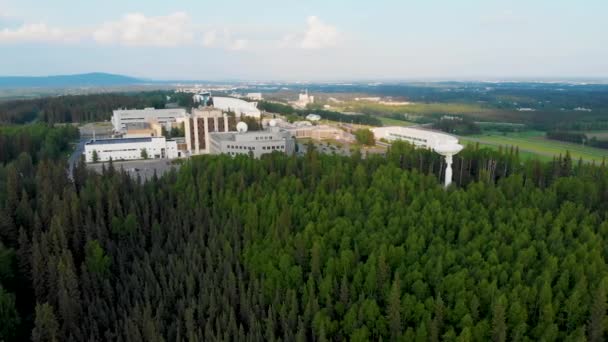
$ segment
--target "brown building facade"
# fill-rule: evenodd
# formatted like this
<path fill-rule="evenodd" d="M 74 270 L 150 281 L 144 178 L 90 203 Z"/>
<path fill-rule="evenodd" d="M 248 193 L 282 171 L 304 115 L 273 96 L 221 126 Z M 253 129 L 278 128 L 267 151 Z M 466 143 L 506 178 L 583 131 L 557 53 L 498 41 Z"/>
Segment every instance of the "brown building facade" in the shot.
<path fill-rule="evenodd" d="M 210 142 L 209 137 L 209 133 L 214 132 L 228 132 L 230 127 L 236 127 L 236 117 L 227 115 L 220 110 L 208 107 L 200 107 L 192 110 L 192 114 L 184 119 L 185 138 L 188 149 L 192 155 L 209 153 L 209 148 Z"/>

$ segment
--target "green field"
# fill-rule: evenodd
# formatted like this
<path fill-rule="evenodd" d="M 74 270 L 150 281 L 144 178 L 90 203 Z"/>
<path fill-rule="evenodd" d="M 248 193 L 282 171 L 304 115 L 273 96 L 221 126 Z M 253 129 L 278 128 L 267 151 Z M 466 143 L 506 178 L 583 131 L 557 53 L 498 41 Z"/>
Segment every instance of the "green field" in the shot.
<path fill-rule="evenodd" d="M 524 131 L 526 132 L 504 134 L 497 132 L 488 132 L 483 134 L 464 137 L 459 138 L 465 143 L 474 143 L 478 142 L 482 145 L 494 148 L 502 147 L 518 146 L 520 153 L 523 157 L 537 157 L 542 160 L 551 160 L 553 156 L 564 155 L 568 150 L 575 161 L 581 158 L 587 162 L 601 162 L 604 158 L 608 158 L 608 150 L 584 146 L 582 145 L 545 139 L 544 132 L 539 131 Z"/>

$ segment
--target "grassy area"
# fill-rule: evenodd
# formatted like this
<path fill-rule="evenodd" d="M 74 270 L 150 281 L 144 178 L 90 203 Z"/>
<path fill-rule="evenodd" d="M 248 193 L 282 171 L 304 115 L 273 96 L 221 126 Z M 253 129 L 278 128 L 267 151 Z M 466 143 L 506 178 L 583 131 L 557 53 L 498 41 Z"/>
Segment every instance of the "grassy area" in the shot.
<path fill-rule="evenodd" d="M 418 115 L 422 116 L 436 114 L 454 114 L 459 115 L 464 114 L 475 117 L 497 118 L 504 114 L 503 111 L 480 104 L 476 103 L 413 103 L 406 105 L 389 105 L 367 101 L 347 101 L 335 107 L 341 110 L 374 115 L 383 114 L 401 114 L 406 113 L 410 115 Z"/>
<path fill-rule="evenodd" d="M 589 162 L 593 161 L 597 162 L 601 162 L 603 158 L 608 158 L 608 150 L 590 147 L 571 143 L 549 140 L 545 138 L 544 132 L 536 131 L 525 131 L 517 133 L 510 133 L 506 134 L 495 132 L 489 132 L 479 135 L 464 137 L 459 138 L 466 143 L 474 143 L 478 142 L 482 145 L 498 148 L 499 145 L 504 147 L 515 146 L 519 147 L 520 155 L 527 157 L 532 157 L 537 156 L 542 160 L 549 160 L 555 155 L 565 154 L 568 150 L 575 161 L 581 158 L 585 161 Z"/>
<path fill-rule="evenodd" d="M 378 119 L 382 122 L 383 126 L 411 126 L 415 124 L 415 123 L 409 121 L 401 120 L 380 116 L 378 116 Z"/>
<path fill-rule="evenodd" d="M 478 141 L 477 139 L 473 139 L 468 137 L 459 137 L 460 143 L 466 146 L 469 145 L 474 145 L 479 142 L 480 147 L 487 148 L 494 150 L 499 150 L 500 147 L 507 148 L 511 148 L 508 146 L 491 144 L 487 142 Z M 520 148 L 519 154 L 520 158 L 524 160 L 531 159 L 538 159 L 542 161 L 550 161 L 552 158 L 552 156 L 539 154 L 533 152 L 523 151 Z"/>

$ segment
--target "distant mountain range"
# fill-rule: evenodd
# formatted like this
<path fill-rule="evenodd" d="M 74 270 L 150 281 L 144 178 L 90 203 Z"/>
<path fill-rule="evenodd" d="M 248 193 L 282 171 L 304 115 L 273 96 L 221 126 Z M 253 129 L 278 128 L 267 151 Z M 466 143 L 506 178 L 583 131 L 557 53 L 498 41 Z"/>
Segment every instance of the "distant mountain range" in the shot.
<path fill-rule="evenodd" d="M 0 76 L 0 88 L 27 88 L 42 87 L 46 88 L 53 87 L 61 88 L 66 87 L 88 87 L 117 86 L 132 85 L 150 83 L 149 81 L 122 75 L 103 73 L 88 73 L 84 74 L 66 75 L 44 76 Z"/>

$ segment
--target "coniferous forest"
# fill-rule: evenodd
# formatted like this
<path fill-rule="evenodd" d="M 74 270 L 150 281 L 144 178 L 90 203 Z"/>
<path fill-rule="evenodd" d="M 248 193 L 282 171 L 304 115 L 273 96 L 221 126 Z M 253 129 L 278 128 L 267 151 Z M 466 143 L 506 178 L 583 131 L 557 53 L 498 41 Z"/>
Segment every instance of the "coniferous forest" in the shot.
<path fill-rule="evenodd" d="M 385 156 L 327 156 L 310 149 L 304 157 L 273 155 L 257 160 L 246 157 L 206 156 L 189 160 L 178 170 L 144 183 L 109 165 L 101 175 L 87 171 L 82 161 L 70 180 L 64 159 L 43 154 L 31 156 L 31 147 L 0 165 L 0 340 L 67 341 L 366 341 L 371 340 L 424 341 L 524 341 L 528 340 L 603 341 L 606 337 L 606 300 L 608 243 L 608 173 L 605 165 L 586 165 L 563 156 L 550 163 L 520 161 L 517 151 L 492 151 L 469 147 L 454 159 L 454 185 L 445 191 L 440 183 L 444 165 L 436 154 L 396 143 Z"/>

